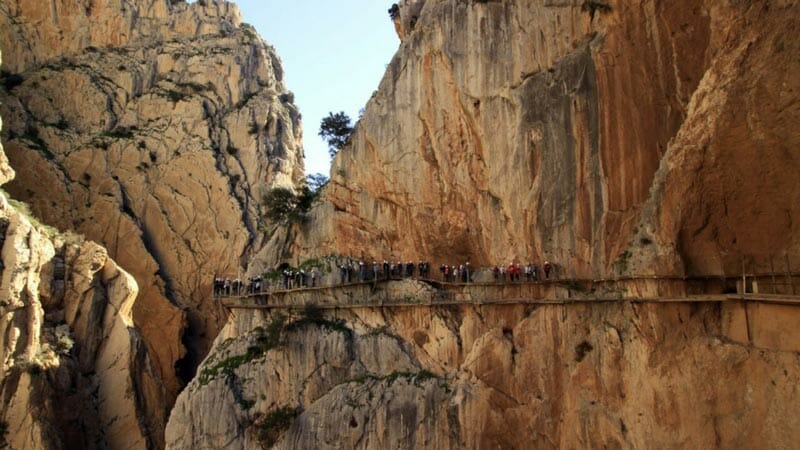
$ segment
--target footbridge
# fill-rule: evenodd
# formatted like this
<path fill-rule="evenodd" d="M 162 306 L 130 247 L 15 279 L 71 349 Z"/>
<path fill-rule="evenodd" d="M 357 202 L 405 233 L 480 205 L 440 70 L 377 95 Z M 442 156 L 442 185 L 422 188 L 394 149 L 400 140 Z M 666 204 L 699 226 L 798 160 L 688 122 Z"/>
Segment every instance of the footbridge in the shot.
<path fill-rule="evenodd" d="M 398 308 L 461 305 L 559 304 L 589 302 L 710 302 L 741 301 L 800 306 L 800 278 L 795 274 L 768 274 L 735 276 L 734 277 L 714 276 L 692 277 L 632 277 L 608 279 L 565 279 L 527 282 L 485 283 L 451 283 L 429 279 L 413 278 L 377 280 L 317 287 L 306 287 L 294 289 L 281 289 L 220 298 L 223 305 L 230 309 L 302 309 L 312 307 L 322 309 L 382 307 Z"/>

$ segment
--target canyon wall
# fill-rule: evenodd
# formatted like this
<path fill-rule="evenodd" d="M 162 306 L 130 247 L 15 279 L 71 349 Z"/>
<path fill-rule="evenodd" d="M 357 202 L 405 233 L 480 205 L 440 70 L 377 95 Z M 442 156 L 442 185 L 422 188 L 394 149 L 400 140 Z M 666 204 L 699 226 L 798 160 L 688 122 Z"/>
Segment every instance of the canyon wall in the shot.
<path fill-rule="evenodd" d="M 800 336 L 791 324 L 800 318 L 797 306 L 729 302 L 695 303 L 579 302 L 556 305 L 466 305 L 340 309 L 327 315 L 316 309 L 297 310 L 288 317 L 256 310 L 237 310 L 195 378 L 179 397 L 166 429 L 167 449 L 214 448 L 232 449 L 283 448 L 539 449 L 566 448 L 791 448 L 798 439 Z M 318 294 L 323 302 L 347 303 L 346 291 Z M 413 282 L 400 282 L 392 289 L 412 295 L 422 289 Z"/>
<path fill-rule="evenodd" d="M 11 199 L 4 192 L 0 197 L 0 410 L 0 447 L 18 449 L 113 448 L 147 449 L 163 447 L 163 429 L 166 422 L 167 394 L 151 361 L 141 336 L 133 324 L 132 311 L 138 288 L 134 279 L 109 258 L 105 249 L 74 234 L 62 234 L 33 220 L 26 205 Z M 15 176 L 0 145 L 0 185 Z"/>
<path fill-rule="evenodd" d="M 798 162 L 798 43 L 787 39 L 800 24 L 800 11 L 794 2 L 682 1 L 592 2 L 572 0 L 521 1 L 405 0 L 393 22 L 402 42 L 349 142 L 334 159 L 330 181 L 306 220 L 276 233 L 251 268 L 268 267 L 287 254 L 293 264 L 332 254 L 359 258 L 485 264 L 548 259 L 558 264 L 560 276 L 738 274 L 744 267 L 768 272 L 775 260 L 797 261 L 800 252 Z M 418 299 L 416 306 L 263 311 L 238 308 L 171 413 L 165 436 L 167 448 L 707 448 L 791 448 L 796 440 L 800 368 L 796 303 L 583 301 L 539 304 L 425 306 L 430 287 L 411 281 L 284 294 L 287 304 L 352 304 L 380 298 L 381 289 L 395 289 L 399 298 Z"/>
<path fill-rule="evenodd" d="M 800 113 L 797 42 L 785 37 L 798 27 L 800 12 L 795 2 L 678 1 L 594 2 L 559 0 L 533 2 L 512 1 L 407 0 L 401 3 L 395 26 L 403 41 L 348 144 L 335 158 L 328 185 L 307 223 L 295 227 L 287 241 L 295 262 L 331 253 L 371 259 L 420 259 L 457 264 L 470 260 L 473 265 L 551 260 L 565 276 L 600 277 L 618 274 L 738 274 L 744 261 L 748 271 L 769 271 L 771 262 L 800 258 L 800 188 L 791 174 L 797 173 Z M 281 234 L 264 254 L 276 255 L 287 238 Z"/>
<path fill-rule="evenodd" d="M 112 257 L 136 278 L 140 292 L 132 313 L 167 390 L 166 404 L 170 405 L 226 318 L 221 307 L 210 299 L 212 277 L 216 272 L 234 276 L 253 248 L 259 248 L 263 233 L 261 194 L 273 185 L 296 186 L 304 179 L 300 116 L 284 83 L 280 62 L 273 48 L 262 41 L 250 25 L 242 24 L 237 7 L 227 2 L 202 1 L 191 4 L 164 0 L 55 1 L 13 0 L 0 4 L 0 44 L 6 56 L 0 98 L 7 127 L 3 134 L 8 156 L 18 176 L 6 187 L 13 196 L 29 203 L 34 214 L 49 225 L 81 233 L 106 247 Z"/>

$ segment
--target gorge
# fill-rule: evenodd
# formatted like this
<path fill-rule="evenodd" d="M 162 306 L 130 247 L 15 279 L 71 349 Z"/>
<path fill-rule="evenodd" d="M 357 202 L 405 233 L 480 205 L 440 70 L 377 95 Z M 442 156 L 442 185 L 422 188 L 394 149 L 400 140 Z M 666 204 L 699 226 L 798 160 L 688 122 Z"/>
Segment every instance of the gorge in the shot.
<path fill-rule="evenodd" d="M 405 0 L 397 4 L 393 19 L 401 44 L 347 144 L 334 159 L 329 180 L 304 220 L 278 227 L 266 220 L 262 195 L 275 186 L 299 190 L 304 178 L 301 117 L 275 51 L 244 23 L 235 5 L 224 1 L 110 0 L 7 0 L 0 7 L 2 142 L 8 161 L 0 160 L 4 189 L 0 210 L 3 243 L 0 318 L 1 443 L 11 448 L 791 448 L 798 439 L 800 353 L 792 267 L 800 267 L 799 59 L 800 8 L 789 0 L 741 1 Z M 551 260 L 563 279 L 610 279 L 630 277 L 736 277 L 745 272 L 790 274 L 774 301 L 664 301 L 630 290 L 616 302 L 566 295 L 501 304 L 475 302 L 435 305 L 436 287 L 419 280 L 281 294 L 288 304 L 313 306 L 293 309 L 227 308 L 210 294 L 215 273 L 264 274 L 281 265 L 315 267 L 326 285 L 336 284 L 336 264 L 345 259 L 471 262 L 475 266 Z M 387 291 L 416 305 L 313 308 L 314 304 L 348 305 Z"/>

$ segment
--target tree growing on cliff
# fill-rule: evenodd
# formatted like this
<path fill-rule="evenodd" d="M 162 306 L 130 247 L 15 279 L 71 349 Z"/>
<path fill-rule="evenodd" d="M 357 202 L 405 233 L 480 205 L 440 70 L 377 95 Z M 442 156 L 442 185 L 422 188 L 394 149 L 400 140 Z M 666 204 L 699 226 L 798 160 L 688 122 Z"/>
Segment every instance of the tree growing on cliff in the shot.
<path fill-rule="evenodd" d="M 285 225 L 287 224 L 303 222 L 314 201 L 317 197 L 317 192 L 311 190 L 307 185 L 303 185 L 296 193 L 289 188 L 281 187 L 272 188 L 263 196 L 263 203 L 267 209 L 266 218 L 272 223 L 276 225 L 281 224 Z"/>
<path fill-rule="evenodd" d="M 328 177 L 321 173 L 314 173 L 306 176 L 306 184 L 311 191 L 316 193 L 320 189 L 326 184 L 328 183 L 329 179 Z"/>
<path fill-rule="evenodd" d="M 347 144 L 351 135 L 354 130 L 352 124 L 350 117 L 342 111 L 335 114 L 330 111 L 328 116 L 322 119 L 320 126 L 319 134 L 327 143 L 329 147 L 329 153 L 332 159 L 337 154 L 339 150 Z"/>
<path fill-rule="evenodd" d="M 389 8 L 388 12 L 391 20 L 395 20 L 400 14 L 399 4 L 395 3 Z"/>

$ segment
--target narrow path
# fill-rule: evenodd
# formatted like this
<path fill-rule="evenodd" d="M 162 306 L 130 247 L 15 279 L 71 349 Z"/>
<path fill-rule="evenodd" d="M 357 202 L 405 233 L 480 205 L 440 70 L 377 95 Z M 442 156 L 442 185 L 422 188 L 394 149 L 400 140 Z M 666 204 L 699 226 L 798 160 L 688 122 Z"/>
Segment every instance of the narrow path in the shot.
<path fill-rule="evenodd" d="M 667 303 L 683 303 L 741 301 L 800 306 L 800 295 L 794 295 L 795 289 L 791 286 L 792 294 L 770 294 L 758 293 L 758 279 L 766 279 L 772 275 L 761 275 L 749 277 L 696 277 L 692 278 L 672 277 L 635 277 L 594 280 L 584 279 L 505 283 L 453 283 L 424 279 L 382 280 L 321 287 L 291 289 L 220 298 L 222 304 L 230 309 L 302 309 L 312 307 L 322 309 L 387 307 L 391 308 L 466 305 L 484 306 L 489 305 L 591 303 L 604 302 Z M 743 292 L 742 285 L 757 292 L 727 293 L 732 284 L 738 292 Z"/>

